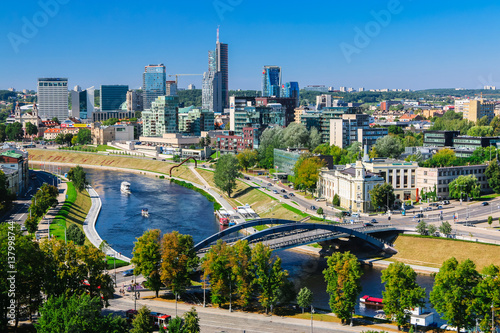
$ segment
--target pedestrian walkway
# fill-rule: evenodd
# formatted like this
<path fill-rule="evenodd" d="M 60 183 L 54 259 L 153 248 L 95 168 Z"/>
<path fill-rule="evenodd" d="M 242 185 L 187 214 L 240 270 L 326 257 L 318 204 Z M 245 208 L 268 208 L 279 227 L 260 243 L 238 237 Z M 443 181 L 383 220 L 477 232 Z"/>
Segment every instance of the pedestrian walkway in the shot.
<path fill-rule="evenodd" d="M 58 203 L 55 207 L 49 209 L 47 213 L 42 218 L 38 225 L 38 229 L 35 234 L 37 240 L 43 238 L 48 238 L 50 234 L 50 224 L 53 223 L 54 218 L 56 217 L 63 206 L 66 200 L 67 184 L 65 180 L 61 179 L 61 183 L 59 184 L 58 189 L 59 193 L 57 197 Z"/>

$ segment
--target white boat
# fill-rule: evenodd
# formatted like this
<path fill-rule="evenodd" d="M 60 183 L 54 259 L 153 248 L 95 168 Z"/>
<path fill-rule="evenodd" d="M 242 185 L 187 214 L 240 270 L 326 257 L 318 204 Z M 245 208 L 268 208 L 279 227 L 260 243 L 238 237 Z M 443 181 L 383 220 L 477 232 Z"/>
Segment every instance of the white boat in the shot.
<path fill-rule="evenodd" d="M 149 213 L 147 208 L 143 209 L 142 209 L 141 213 L 143 217 L 149 217 Z"/>
<path fill-rule="evenodd" d="M 128 182 L 125 182 L 125 181 L 121 183 L 121 192 L 126 194 L 130 194 L 131 193 L 130 189 L 130 185 L 132 185 Z"/>

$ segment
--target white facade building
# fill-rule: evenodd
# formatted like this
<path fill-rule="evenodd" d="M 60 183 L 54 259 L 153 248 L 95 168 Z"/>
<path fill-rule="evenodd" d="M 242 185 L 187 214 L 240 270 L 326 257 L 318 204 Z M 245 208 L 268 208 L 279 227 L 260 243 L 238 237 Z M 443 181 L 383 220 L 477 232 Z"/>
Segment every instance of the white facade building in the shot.
<path fill-rule="evenodd" d="M 38 78 L 38 84 L 37 93 L 39 110 L 39 114 L 42 119 L 51 119 L 55 117 L 62 121 L 68 117 L 68 78 Z"/>

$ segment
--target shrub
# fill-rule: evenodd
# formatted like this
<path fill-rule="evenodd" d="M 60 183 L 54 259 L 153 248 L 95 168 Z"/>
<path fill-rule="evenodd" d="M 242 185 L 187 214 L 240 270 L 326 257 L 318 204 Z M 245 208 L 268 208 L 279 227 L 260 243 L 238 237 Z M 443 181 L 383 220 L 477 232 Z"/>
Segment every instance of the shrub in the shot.
<path fill-rule="evenodd" d="M 84 234 L 79 227 L 75 224 L 71 224 L 67 229 L 66 234 L 67 239 L 74 242 L 77 245 L 83 245 L 85 241 L 85 236 Z"/>

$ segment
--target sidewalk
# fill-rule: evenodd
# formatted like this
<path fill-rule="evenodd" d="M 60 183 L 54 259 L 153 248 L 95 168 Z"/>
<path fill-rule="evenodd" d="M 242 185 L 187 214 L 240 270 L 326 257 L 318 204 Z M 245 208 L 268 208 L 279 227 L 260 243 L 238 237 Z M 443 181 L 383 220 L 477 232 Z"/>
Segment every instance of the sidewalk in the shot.
<path fill-rule="evenodd" d="M 53 221 L 55 217 L 59 212 L 63 205 L 66 200 L 67 184 L 65 180 L 61 179 L 61 182 L 58 187 L 59 193 L 58 198 L 57 196 L 58 204 L 54 208 L 50 208 L 46 214 L 40 221 L 38 225 L 38 229 L 35 234 L 37 239 L 48 238 L 50 233 L 50 225 Z"/>

